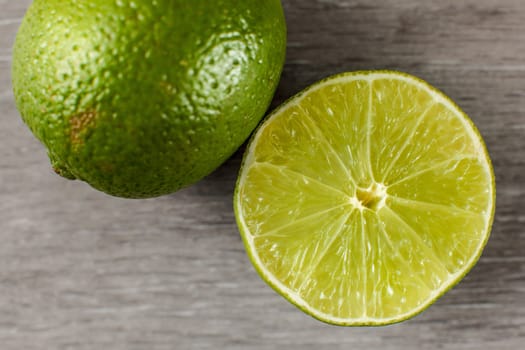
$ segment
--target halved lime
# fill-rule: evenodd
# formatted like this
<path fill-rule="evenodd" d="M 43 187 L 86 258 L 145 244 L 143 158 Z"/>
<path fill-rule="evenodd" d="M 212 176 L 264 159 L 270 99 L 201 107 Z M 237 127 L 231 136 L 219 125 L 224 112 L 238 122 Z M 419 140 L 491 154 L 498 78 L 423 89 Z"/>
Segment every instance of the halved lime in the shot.
<path fill-rule="evenodd" d="M 494 212 L 495 185 L 492 166 L 482 138 L 471 120 L 448 97 L 422 80 L 403 73 L 388 71 L 370 71 L 341 74 L 319 82 L 291 99 L 269 116 L 253 137 L 245 155 L 235 192 L 234 205 L 239 228 L 250 258 L 263 279 L 292 303 L 319 320 L 338 325 L 382 325 L 401 321 L 420 313 L 460 280 L 473 267 L 488 239 Z"/>

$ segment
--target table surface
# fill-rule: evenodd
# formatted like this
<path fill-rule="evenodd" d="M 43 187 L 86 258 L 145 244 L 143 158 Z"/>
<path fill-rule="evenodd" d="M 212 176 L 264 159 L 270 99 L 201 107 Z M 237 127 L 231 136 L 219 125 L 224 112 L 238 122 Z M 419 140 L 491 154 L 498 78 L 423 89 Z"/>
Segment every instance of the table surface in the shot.
<path fill-rule="evenodd" d="M 449 94 L 474 120 L 486 141 L 493 161 L 497 180 L 497 207 L 492 236 L 478 264 L 459 285 L 421 315 L 401 324 L 376 328 L 343 328 L 326 325 L 307 316 L 279 296 L 260 279 L 247 258 L 235 224 L 231 201 L 242 149 L 214 173 L 200 183 L 172 195 L 150 200 L 126 200 L 109 197 L 78 181 L 70 183 L 51 172 L 45 151 L 23 124 L 14 105 L 10 80 L 11 53 L 15 34 L 30 0 L 0 0 L 0 346 L 3 350 L 64 349 L 162 350 L 171 349 L 518 349 L 525 340 L 525 159 L 525 2 L 521 0 L 394 0 L 283 0 L 289 27 L 288 57 L 274 106 L 320 78 L 343 71 L 378 68 L 399 69 L 422 77 Z"/>

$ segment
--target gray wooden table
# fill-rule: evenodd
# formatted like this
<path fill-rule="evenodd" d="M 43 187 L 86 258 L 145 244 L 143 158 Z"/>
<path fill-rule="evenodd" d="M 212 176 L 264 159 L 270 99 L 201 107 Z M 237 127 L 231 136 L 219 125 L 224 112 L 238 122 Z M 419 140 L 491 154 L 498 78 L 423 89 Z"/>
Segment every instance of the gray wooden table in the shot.
<path fill-rule="evenodd" d="M 494 163 L 497 180 L 497 209 L 492 236 L 480 261 L 465 280 L 424 313 L 405 323 L 379 328 L 342 328 L 325 325 L 301 313 L 262 282 L 247 259 L 233 218 L 232 193 L 240 161 L 240 152 L 204 181 L 179 193 L 152 200 L 121 200 L 97 192 L 80 182 L 67 182 L 52 173 L 44 150 L 23 124 L 14 105 L 10 82 L 11 49 L 16 31 L 30 0 L 0 0 L 0 350 L 62 349 L 162 350 L 169 349 L 522 349 L 525 338 L 525 66 L 525 0 L 283 0 L 289 25 L 288 59 L 274 106 L 321 77 L 348 70 L 383 68 L 404 70 L 426 79 L 456 100 L 476 123 L 486 141 Z"/>

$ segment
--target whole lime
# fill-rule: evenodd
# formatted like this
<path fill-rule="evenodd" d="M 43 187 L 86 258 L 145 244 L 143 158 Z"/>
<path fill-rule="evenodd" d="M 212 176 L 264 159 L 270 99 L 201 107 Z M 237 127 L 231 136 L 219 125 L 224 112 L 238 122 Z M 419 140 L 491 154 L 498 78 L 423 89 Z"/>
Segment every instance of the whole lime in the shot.
<path fill-rule="evenodd" d="M 25 122 L 40 141 L 45 145 L 56 172 L 67 178 L 84 180 L 95 188 L 112 195 L 133 198 L 153 197 L 173 192 L 206 176 L 227 159 L 246 139 L 256 126 L 267 109 L 277 86 L 284 62 L 286 42 L 286 28 L 280 0 L 80 0 L 74 1 L 36 0 L 29 9 L 18 32 L 14 49 L 13 66 L 13 84 L 17 106 Z"/>

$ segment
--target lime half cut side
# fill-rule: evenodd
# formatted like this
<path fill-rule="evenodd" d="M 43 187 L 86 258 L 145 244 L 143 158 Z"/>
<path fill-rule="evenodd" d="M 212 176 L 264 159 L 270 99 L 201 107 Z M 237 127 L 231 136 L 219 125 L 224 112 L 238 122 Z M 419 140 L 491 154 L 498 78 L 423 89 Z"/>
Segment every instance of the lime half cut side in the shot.
<path fill-rule="evenodd" d="M 476 263 L 489 237 L 495 206 L 495 186 L 492 166 L 482 138 L 471 120 L 445 95 L 422 80 L 403 73 L 388 71 L 367 71 L 341 74 L 316 83 L 281 106 L 268 117 L 253 137 L 246 151 L 235 191 L 234 206 L 238 225 L 250 259 L 263 279 L 288 300 L 313 317 L 328 323 L 340 325 L 383 325 L 401 321 L 420 313 L 460 280 Z"/>

